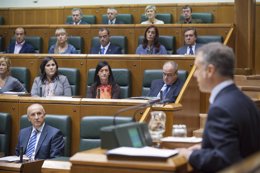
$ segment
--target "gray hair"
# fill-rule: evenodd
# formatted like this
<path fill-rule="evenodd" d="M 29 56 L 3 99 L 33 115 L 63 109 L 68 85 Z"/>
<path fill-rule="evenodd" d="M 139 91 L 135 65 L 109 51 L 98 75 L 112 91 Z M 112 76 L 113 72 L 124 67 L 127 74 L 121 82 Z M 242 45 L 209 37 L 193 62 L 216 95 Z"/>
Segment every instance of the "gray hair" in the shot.
<path fill-rule="evenodd" d="M 71 12 L 78 11 L 80 12 L 80 16 L 83 16 L 82 10 L 79 8 L 73 8 L 71 11 Z"/>
<path fill-rule="evenodd" d="M 165 62 L 163 66 L 170 64 L 176 72 L 177 74 L 178 68 L 178 64 L 176 62 L 172 61 L 169 61 Z"/>
<path fill-rule="evenodd" d="M 218 42 L 214 42 L 202 46 L 202 47 L 198 49 L 197 54 L 202 54 L 203 62 L 202 62 L 205 66 L 210 64 L 214 65 L 218 74 L 224 77 L 228 77 L 233 78 L 234 74 L 235 57 L 234 54 L 233 49 Z"/>

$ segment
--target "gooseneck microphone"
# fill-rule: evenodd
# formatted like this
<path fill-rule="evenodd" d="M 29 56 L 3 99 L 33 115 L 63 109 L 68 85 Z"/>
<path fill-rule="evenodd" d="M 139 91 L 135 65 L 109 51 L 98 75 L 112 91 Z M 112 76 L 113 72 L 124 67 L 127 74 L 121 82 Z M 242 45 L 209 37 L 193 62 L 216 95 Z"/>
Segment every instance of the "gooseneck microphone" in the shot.
<path fill-rule="evenodd" d="M 100 98 L 100 88 L 98 88 L 97 91 L 97 98 Z"/>
<path fill-rule="evenodd" d="M 121 113 L 131 110 L 135 110 L 137 111 L 144 108 L 151 106 L 156 103 L 160 102 L 162 100 L 160 99 L 153 99 L 155 100 L 151 100 L 147 103 L 140 104 L 124 108 L 120 109 L 114 114 L 113 119 L 113 125 L 116 125 L 116 117 Z M 133 119 L 135 119 L 135 115 L 134 114 Z"/>
<path fill-rule="evenodd" d="M 42 84 L 40 87 L 40 97 L 42 97 Z"/>
<path fill-rule="evenodd" d="M 20 147 L 19 149 L 19 153 L 20 161 L 18 162 L 23 163 L 23 147 Z"/>

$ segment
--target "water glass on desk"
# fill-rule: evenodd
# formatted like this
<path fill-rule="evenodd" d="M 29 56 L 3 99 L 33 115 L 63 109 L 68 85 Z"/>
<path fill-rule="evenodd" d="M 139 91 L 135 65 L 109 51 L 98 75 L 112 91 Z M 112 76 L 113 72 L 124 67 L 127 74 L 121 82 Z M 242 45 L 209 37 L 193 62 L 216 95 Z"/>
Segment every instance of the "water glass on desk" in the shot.
<path fill-rule="evenodd" d="M 165 131 L 166 115 L 163 111 L 152 111 L 151 113 L 151 117 L 148 125 L 149 131 L 151 135 L 152 139 L 155 144 L 156 142 L 158 146 L 160 142 L 160 141 L 163 136 L 163 134 Z"/>
<path fill-rule="evenodd" d="M 172 136 L 177 137 L 187 137 L 187 129 L 186 125 L 182 124 L 175 124 L 174 126 L 173 124 L 172 131 Z"/>

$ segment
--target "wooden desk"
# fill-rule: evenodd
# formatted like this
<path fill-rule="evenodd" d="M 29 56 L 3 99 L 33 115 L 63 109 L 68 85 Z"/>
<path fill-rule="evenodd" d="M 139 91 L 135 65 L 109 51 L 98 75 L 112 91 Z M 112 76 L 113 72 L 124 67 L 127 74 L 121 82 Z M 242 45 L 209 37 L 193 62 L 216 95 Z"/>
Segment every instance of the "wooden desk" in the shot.
<path fill-rule="evenodd" d="M 72 132 L 71 155 L 79 151 L 80 131 L 80 121 L 82 117 L 87 116 L 96 116 L 100 115 L 107 116 L 113 116 L 119 109 L 147 102 L 146 100 L 122 99 L 111 99 L 107 100 L 103 99 L 95 99 L 60 97 L 47 98 L 33 97 L 23 97 L 4 95 L 0 95 L 0 110 L 4 112 L 9 112 L 12 117 L 12 129 L 10 149 L 9 153 L 14 155 L 14 149 L 17 143 L 17 139 L 20 128 L 20 117 L 26 113 L 28 106 L 34 103 L 38 103 L 42 104 L 48 114 L 57 114 L 70 115 L 72 122 Z M 184 117 L 175 118 L 175 110 L 179 110 L 182 108 L 180 104 L 170 104 L 163 107 L 158 106 L 154 106 L 151 110 L 160 110 L 165 111 L 167 116 L 166 125 L 166 130 L 165 135 L 168 136 L 171 134 L 171 130 L 173 122 L 182 120 L 178 119 Z M 134 111 L 125 112 L 122 116 L 132 116 L 134 112 Z M 142 114 L 142 109 L 137 116 L 137 121 Z M 186 125 L 189 127 L 190 123 Z M 200 127 L 197 125 L 196 129 Z"/>
<path fill-rule="evenodd" d="M 41 173 L 41 169 L 43 162 L 43 160 L 36 160 L 38 161 L 26 162 L 22 163 L 18 163 L 0 162 L 0 172 L 3 173 Z"/>
<path fill-rule="evenodd" d="M 183 172 L 187 172 L 187 162 L 185 158 L 181 156 L 176 156 L 169 158 L 166 162 L 148 161 L 140 161 L 118 160 L 108 160 L 105 154 L 105 150 L 95 149 L 77 153 L 69 159 L 72 164 L 71 172 L 76 173 L 86 172 L 91 173 L 130 173 L 128 172 L 135 173 L 162 173 Z"/>
<path fill-rule="evenodd" d="M 61 161 L 49 160 L 45 160 L 42 166 L 41 173 L 68 173 L 72 172 L 70 171 L 71 167 L 71 162 L 67 161 Z"/>

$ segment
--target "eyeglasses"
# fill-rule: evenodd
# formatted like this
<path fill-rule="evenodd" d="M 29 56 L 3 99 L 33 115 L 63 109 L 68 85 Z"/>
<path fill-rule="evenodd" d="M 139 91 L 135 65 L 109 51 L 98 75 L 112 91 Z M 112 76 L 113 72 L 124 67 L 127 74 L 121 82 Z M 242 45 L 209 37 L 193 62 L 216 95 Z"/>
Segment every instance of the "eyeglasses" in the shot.
<path fill-rule="evenodd" d="M 164 73 L 163 71 L 163 76 L 166 77 L 172 77 L 176 75 L 176 73 Z"/>

